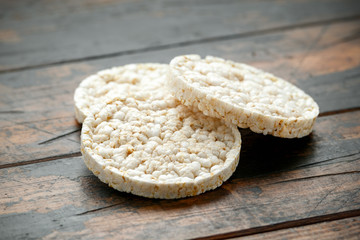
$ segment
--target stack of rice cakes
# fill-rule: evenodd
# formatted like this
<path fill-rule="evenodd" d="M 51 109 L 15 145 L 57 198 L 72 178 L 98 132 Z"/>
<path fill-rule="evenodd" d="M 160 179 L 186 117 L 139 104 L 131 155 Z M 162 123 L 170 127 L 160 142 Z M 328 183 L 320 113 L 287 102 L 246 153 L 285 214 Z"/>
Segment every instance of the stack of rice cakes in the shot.
<path fill-rule="evenodd" d="M 232 175 L 238 165 L 241 146 L 241 137 L 237 127 L 248 128 L 255 132 L 286 138 L 302 137 L 310 134 L 319 110 L 318 106 L 311 97 L 293 85 L 273 75 L 247 65 L 212 57 L 201 58 L 197 55 L 176 56 L 169 65 L 152 63 L 142 64 L 132 64 L 101 71 L 87 78 L 81 82 L 74 94 L 76 119 L 83 124 L 81 135 L 81 150 L 86 165 L 99 179 L 115 189 L 145 197 L 171 199 L 193 196 L 218 187 Z"/>

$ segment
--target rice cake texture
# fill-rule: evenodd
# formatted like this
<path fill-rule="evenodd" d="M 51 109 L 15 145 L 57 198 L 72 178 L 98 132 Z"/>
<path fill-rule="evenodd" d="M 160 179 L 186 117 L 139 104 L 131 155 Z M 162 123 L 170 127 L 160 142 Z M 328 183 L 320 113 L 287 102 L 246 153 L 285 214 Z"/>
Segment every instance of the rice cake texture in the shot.
<path fill-rule="evenodd" d="M 138 94 L 139 91 L 143 92 L 159 88 L 163 85 L 168 73 L 169 68 L 167 64 L 145 63 L 147 64 L 131 64 L 100 71 L 96 74 L 90 76 L 83 80 L 75 91 L 74 97 L 75 107 L 75 116 L 78 122 L 82 123 L 92 107 L 99 103 L 118 96 L 124 96 Z"/>
<path fill-rule="evenodd" d="M 241 136 L 236 126 L 218 119 L 206 116 L 197 110 L 192 111 L 177 100 L 164 89 L 158 89 L 159 96 L 163 95 L 162 99 L 143 97 L 139 95 L 134 97 L 119 97 L 109 101 L 103 106 L 98 105 L 84 121 L 81 134 L 81 150 L 87 167 L 104 182 L 117 190 L 145 197 L 171 199 L 193 196 L 218 187 L 232 175 L 238 163 L 241 144 Z"/>
<path fill-rule="evenodd" d="M 278 137 L 289 138 L 302 137 L 311 133 L 315 120 L 319 113 L 319 108 L 315 101 L 308 95 L 301 90 L 290 83 L 269 73 L 260 70 L 245 64 L 238 63 L 210 56 L 208 56 L 204 59 L 197 55 L 185 55 L 176 57 L 171 61 L 170 66 L 169 84 L 176 98 L 186 105 L 196 107 L 206 115 L 223 119 L 237 125 L 242 128 L 248 128 L 257 133 L 269 134 Z"/>

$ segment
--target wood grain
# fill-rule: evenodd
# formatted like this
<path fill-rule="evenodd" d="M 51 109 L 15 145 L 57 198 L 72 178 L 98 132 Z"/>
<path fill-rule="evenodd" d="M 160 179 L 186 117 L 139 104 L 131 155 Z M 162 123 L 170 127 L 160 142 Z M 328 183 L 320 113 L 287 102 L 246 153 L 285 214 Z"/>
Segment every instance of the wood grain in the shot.
<path fill-rule="evenodd" d="M 14 164 L 23 164 L 40 160 L 53 159 L 70 154 L 79 153 L 79 126 L 74 119 L 73 106 L 73 92 L 82 79 L 98 70 L 116 65 L 138 62 L 168 62 L 176 55 L 187 53 L 209 54 L 248 63 L 264 69 L 284 78 L 297 85 L 311 95 L 319 104 L 321 113 L 327 114 L 335 111 L 354 110 L 359 107 L 360 91 L 360 47 L 359 40 L 356 35 L 360 29 L 360 20 L 333 24 L 323 26 L 310 27 L 232 40 L 227 40 L 159 51 L 137 54 L 82 63 L 75 63 L 11 73 L 0 74 L 0 141 L 4 144 L 0 145 L 0 164 L 4 167 Z"/>
<path fill-rule="evenodd" d="M 175 236 L 179 239 L 210 236 L 285 223 L 291 221 L 302 223 L 308 219 L 325 216 L 350 215 L 360 207 L 360 152 L 359 119 L 360 111 L 319 118 L 314 132 L 310 137 L 297 140 L 281 141 L 276 138 L 243 132 L 244 145 L 240 163 L 233 177 L 220 188 L 196 197 L 177 200 L 156 200 L 143 198 L 115 191 L 99 181 L 83 164 L 81 157 L 70 158 L 4 169 L 0 169 L 0 226 L 0 235 L 5 239 L 35 238 L 56 239 L 69 238 L 114 239 L 118 238 L 131 239 L 168 239 Z"/>
<path fill-rule="evenodd" d="M 9 70 L 22 69 L 33 66 L 42 66 L 47 64 L 71 61 L 82 61 L 89 59 L 125 54 L 134 51 L 143 51 L 160 47 L 166 48 L 202 40 L 210 40 L 217 37 L 230 36 L 258 31 L 296 26 L 312 23 L 323 23 L 337 19 L 360 16 L 360 2 L 355 0 L 328 0 L 320 1 L 300 0 L 288 2 L 284 1 L 256 1 L 248 0 L 239 2 L 235 0 L 220 1 L 165 1 L 161 0 L 151 1 L 140 0 L 136 1 L 92 0 L 74 2 L 69 0 L 59 2 L 53 1 L 7 1 L 0 2 L 0 16 L 1 20 L 0 31 L 0 70 L 4 71 Z"/>
<path fill-rule="evenodd" d="M 263 234 L 258 234 L 245 237 L 235 238 L 233 239 L 244 240 L 257 240 L 264 239 L 283 240 L 294 239 L 311 240 L 315 238 L 324 240 L 337 239 L 359 239 L 360 233 L 360 217 L 353 217 L 340 220 L 320 223 L 307 226 L 299 227 L 276 231 L 271 232 Z"/>

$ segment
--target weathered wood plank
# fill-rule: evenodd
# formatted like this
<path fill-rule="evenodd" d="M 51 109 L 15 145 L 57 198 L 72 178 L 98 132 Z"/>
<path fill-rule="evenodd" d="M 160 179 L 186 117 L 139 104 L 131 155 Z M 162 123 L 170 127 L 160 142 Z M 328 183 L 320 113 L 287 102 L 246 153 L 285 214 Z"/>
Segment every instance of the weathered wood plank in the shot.
<path fill-rule="evenodd" d="M 166 1 L 162 0 L 150 1 L 118 1 L 112 0 L 108 1 L 98 0 L 75 1 L 68 0 L 59 2 L 53 1 L 8 1 L 0 2 L 0 70 L 7 70 L 58 62 L 124 52 L 131 50 L 147 49 L 152 47 L 187 42 L 196 40 L 243 33 L 282 27 L 343 18 L 360 15 L 360 2 L 355 0 L 297 1 L 254 1 L 250 0 L 242 1 L 231 0 L 223 1 Z"/>
<path fill-rule="evenodd" d="M 209 236 L 304 219 L 356 210 L 360 207 L 360 133 L 359 111 L 320 118 L 312 137 L 291 141 L 283 147 L 277 139 L 251 133 L 247 136 L 248 142 L 244 143 L 240 163 L 233 177 L 220 188 L 196 197 L 177 200 L 153 200 L 118 192 L 101 183 L 91 172 L 87 170 L 80 157 L 59 160 L 9 168 L 0 170 L 0 236 L 5 239 L 36 238 L 54 239 L 71 238 L 103 239 L 108 238 L 139 239 L 168 239 L 174 236 L 178 239 Z M 260 151 L 266 152 L 266 156 L 258 155 Z M 255 171 L 253 162 L 261 172 Z M 266 148 L 267 144 L 274 147 Z"/>
<path fill-rule="evenodd" d="M 83 63 L 69 64 L 0 75 L 0 143 L 0 161 L 2 165 L 47 158 L 66 154 L 79 152 L 79 132 L 75 132 L 81 127 L 74 121 L 73 104 L 73 93 L 79 82 L 87 76 L 103 68 L 135 62 L 169 62 L 171 58 L 177 55 L 187 53 L 209 54 L 252 64 L 281 76 L 296 84 L 313 96 L 319 104 L 321 113 L 359 107 L 360 91 L 360 45 L 357 37 L 360 27 L 360 20 L 344 23 L 332 24 L 324 26 L 304 28 L 252 37 L 197 45 L 106 59 Z"/>
<path fill-rule="evenodd" d="M 320 239 L 324 240 L 339 239 L 359 239 L 360 233 L 360 217 L 349 218 L 340 220 L 321 223 L 311 225 L 270 232 L 269 233 L 259 234 L 238 238 L 233 238 L 240 240 L 254 240 L 271 239 L 275 240 L 300 239 L 305 240 Z"/>

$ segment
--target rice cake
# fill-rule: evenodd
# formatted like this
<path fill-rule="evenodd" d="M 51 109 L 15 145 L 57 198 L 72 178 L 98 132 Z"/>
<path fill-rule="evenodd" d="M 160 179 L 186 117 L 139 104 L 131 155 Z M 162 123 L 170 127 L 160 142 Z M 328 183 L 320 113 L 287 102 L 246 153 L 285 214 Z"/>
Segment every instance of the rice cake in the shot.
<path fill-rule="evenodd" d="M 241 136 L 236 126 L 218 119 L 206 116 L 196 109 L 192 110 L 173 97 L 163 85 L 155 89 L 139 91 L 135 94 L 122 95 L 92 107 L 83 123 L 81 135 L 81 149 L 86 166 L 102 181 L 119 191 L 128 192 L 144 197 L 172 199 L 193 196 L 218 187 L 232 175 L 238 163 L 241 145 Z M 164 78 L 161 85 L 165 84 Z"/>
<path fill-rule="evenodd" d="M 204 59 L 197 55 L 186 55 L 175 57 L 170 64 L 170 75 L 168 80 L 174 96 L 187 106 L 192 106 L 198 108 L 206 115 L 220 118 L 237 125 L 242 128 L 248 128 L 257 133 L 269 134 L 278 137 L 289 138 L 302 137 L 311 133 L 315 120 L 319 113 L 319 108 L 315 101 L 308 95 L 298 88 L 286 81 L 271 74 L 247 65 L 209 56 Z"/>
<path fill-rule="evenodd" d="M 74 94 L 75 110 L 75 116 L 78 122 L 82 123 L 92 107 L 100 102 L 119 96 L 124 96 L 137 94 L 140 90 L 142 92 L 159 88 L 163 85 L 168 73 L 168 64 L 145 63 L 147 64 L 130 64 L 100 71 L 96 74 L 89 76 L 80 83 Z"/>

